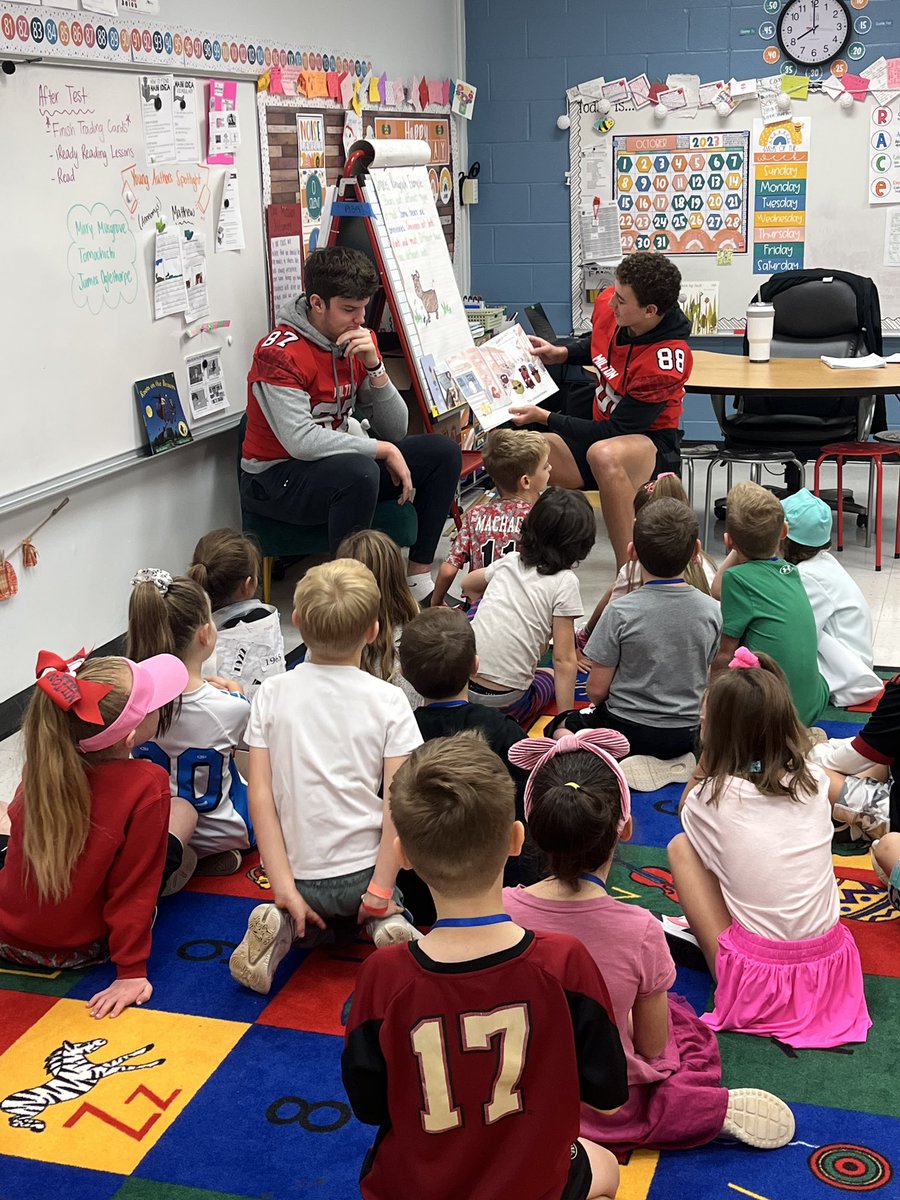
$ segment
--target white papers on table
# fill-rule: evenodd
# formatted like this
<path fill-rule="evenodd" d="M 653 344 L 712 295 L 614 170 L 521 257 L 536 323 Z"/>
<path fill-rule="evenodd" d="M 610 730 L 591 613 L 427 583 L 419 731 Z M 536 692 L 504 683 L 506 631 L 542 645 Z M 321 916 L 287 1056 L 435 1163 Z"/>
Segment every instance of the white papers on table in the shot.
<path fill-rule="evenodd" d="M 193 231 L 190 237 L 185 236 L 182 246 L 182 257 L 187 303 L 185 309 L 185 321 L 189 325 L 209 315 L 210 311 L 206 278 L 207 271 L 205 237 L 201 234 Z"/>
<path fill-rule="evenodd" d="M 890 208 L 886 213 L 885 237 L 883 262 L 885 266 L 900 267 L 900 208 Z"/>
<path fill-rule="evenodd" d="M 181 249 L 182 235 L 179 229 L 156 233 L 153 276 L 154 284 L 154 314 L 156 319 L 184 311 L 187 305 L 187 300 Z"/>
<path fill-rule="evenodd" d="M 139 76 L 139 84 L 146 159 L 148 164 L 176 162 L 176 144 L 173 113 L 174 75 L 145 75 Z"/>
<path fill-rule="evenodd" d="M 294 301 L 303 290 L 302 283 L 301 249 L 299 234 L 271 238 L 271 258 L 273 309 L 277 313 L 283 305 Z"/>
<path fill-rule="evenodd" d="M 621 258 L 623 253 L 618 208 L 611 202 L 599 204 L 595 202 L 589 207 L 582 207 L 580 215 L 582 262 L 601 262 Z"/>
<path fill-rule="evenodd" d="M 221 348 L 211 349 L 185 357 L 189 387 L 189 402 L 191 415 L 194 420 L 207 417 L 218 411 L 229 408 L 225 387 L 221 361 Z"/>
<path fill-rule="evenodd" d="M 900 355 L 895 355 L 888 359 L 873 353 L 859 357 L 841 357 L 822 355 L 820 360 L 831 368 L 856 370 L 863 369 L 883 368 L 888 361 L 900 361 Z"/>
<path fill-rule="evenodd" d="M 200 163 L 201 151 L 196 88 L 196 80 L 180 77 L 174 80 L 173 97 L 173 120 L 175 144 L 175 161 L 181 163 Z"/>
<path fill-rule="evenodd" d="M 229 167 L 225 173 L 224 183 L 216 236 L 216 252 L 238 251 L 246 248 L 240 207 L 237 170 Z"/>

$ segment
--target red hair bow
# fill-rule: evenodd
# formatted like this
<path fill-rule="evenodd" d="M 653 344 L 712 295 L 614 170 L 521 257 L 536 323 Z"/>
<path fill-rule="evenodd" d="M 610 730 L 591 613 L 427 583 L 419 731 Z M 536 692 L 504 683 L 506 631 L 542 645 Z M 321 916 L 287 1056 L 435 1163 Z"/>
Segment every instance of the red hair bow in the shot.
<path fill-rule="evenodd" d="M 72 664 L 79 667 L 86 656 L 83 648 L 69 659 L 64 659 L 51 651 L 40 651 L 36 666 L 37 685 L 64 711 L 73 710 L 78 717 L 88 723 L 103 725 L 104 719 L 99 709 L 99 702 L 112 690 L 112 686 L 79 679 L 75 676 Z"/>

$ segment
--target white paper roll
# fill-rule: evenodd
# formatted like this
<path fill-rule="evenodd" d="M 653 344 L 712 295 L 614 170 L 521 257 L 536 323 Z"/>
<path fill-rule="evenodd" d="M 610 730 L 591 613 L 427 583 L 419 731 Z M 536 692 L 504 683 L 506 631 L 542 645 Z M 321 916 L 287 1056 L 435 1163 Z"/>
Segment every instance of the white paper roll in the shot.
<path fill-rule="evenodd" d="M 376 139 L 355 141 L 349 148 L 348 158 L 358 151 L 362 151 L 364 156 L 363 160 L 367 169 L 428 164 L 431 160 L 431 149 L 428 143 L 424 141 L 408 139 Z"/>

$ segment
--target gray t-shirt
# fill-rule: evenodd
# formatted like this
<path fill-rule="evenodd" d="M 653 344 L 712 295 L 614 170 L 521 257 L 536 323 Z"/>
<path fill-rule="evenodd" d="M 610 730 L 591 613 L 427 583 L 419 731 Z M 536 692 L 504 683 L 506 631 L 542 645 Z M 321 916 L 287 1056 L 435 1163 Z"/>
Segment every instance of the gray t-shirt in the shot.
<path fill-rule="evenodd" d="M 585 647 L 585 656 L 598 664 L 617 668 L 606 703 L 611 714 L 639 724 L 653 724 L 666 728 L 682 728 L 698 726 L 701 701 L 706 686 L 709 667 L 718 650 L 722 621 L 719 603 L 693 587 L 667 584 L 646 585 L 608 604 Z"/>

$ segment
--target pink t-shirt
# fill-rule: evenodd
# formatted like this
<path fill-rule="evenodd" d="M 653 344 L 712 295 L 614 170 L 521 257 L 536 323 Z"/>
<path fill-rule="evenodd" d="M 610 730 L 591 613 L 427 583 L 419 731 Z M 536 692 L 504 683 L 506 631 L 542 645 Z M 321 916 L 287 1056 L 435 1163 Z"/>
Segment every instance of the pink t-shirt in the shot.
<path fill-rule="evenodd" d="M 459 570 L 468 562 L 470 570 L 478 570 L 488 566 L 493 562 L 518 549 L 521 526 L 532 506 L 529 502 L 511 497 L 473 506 L 465 515 L 458 533 L 451 547 L 447 561 Z"/>
<path fill-rule="evenodd" d="M 537 897 L 520 888 L 505 888 L 503 894 L 505 911 L 522 927 L 541 932 L 563 932 L 579 938 L 589 951 L 606 982 L 628 1066 L 629 1085 L 654 1083 L 671 1075 L 681 1063 L 674 1041 L 670 1016 L 668 1044 L 661 1055 L 651 1060 L 640 1057 L 635 1051 L 629 1025 L 629 1016 L 635 1000 L 668 991 L 677 975 L 660 922 L 647 911 L 606 896 L 574 901 L 551 900 Z"/>

